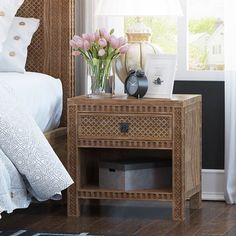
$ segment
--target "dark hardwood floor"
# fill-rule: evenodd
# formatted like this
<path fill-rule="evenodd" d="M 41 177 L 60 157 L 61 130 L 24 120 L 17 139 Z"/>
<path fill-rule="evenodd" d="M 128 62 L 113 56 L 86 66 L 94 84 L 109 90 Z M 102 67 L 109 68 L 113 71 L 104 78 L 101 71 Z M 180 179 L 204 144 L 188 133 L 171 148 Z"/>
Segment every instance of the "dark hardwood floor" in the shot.
<path fill-rule="evenodd" d="M 90 207 L 86 201 L 82 206 L 82 216 L 77 218 L 73 218 L 66 217 L 66 209 L 65 205 L 55 204 L 33 204 L 28 209 L 18 210 L 9 215 L 3 213 L 3 218 L 0 222 L 0 229 L 29 229 L 34 231 L 59 232 L 80 232 L 103 233 L 109 233 L 129 235 L 155 236 L 164 235 L 172 236 L 213 235 L 219 235 L 236 236 L 236 206 L 227 205 L 223 202 L 211 202 L 205 201 L 201 210 L 190 210 L 187 205 L 186 212 L 186 219 L 183 223 L 171 221 L 171 209 L 170 204 L 166 203 L 140 202 L 116 202 L 104 201 L 100 202 L 100 206 L 98 206 L 99 201 L 92 201 Z"/>

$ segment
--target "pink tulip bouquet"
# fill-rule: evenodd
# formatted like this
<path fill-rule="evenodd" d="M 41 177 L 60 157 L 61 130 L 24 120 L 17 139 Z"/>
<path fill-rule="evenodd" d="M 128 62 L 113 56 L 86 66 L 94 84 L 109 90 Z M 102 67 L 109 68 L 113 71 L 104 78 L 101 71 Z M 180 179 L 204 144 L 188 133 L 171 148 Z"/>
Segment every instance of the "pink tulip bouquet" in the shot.
<path fill-rule="evenodd" d="M 113 35 L 114 31 L 113 29 L 109 32 L 104 29 L 99 29 L 95 33 L 87 34 L 83 34 L 82 37 L 75 35 L 70 42 L 70 46 L 72 47 L 73 51 L 73 55 L 77 56 L 82 55 L 86 61 L 89 67 L 89 70 L 92 81 L 91 85 L 92 93 L 99 94 L 108 92 L 113 93 L 113 91 L 107 91 L 106 85 L 109 85 L 110 83 L 109 79 L 111 79 L 110 73 L 111 71 L 113 61 L 117 58 L 122 54 L 124 54 L 128 51 L 128 47 L 127 40 L 122 37 L 117 37 Z M 112 78 L 114 80 L 114 74 Z"/>

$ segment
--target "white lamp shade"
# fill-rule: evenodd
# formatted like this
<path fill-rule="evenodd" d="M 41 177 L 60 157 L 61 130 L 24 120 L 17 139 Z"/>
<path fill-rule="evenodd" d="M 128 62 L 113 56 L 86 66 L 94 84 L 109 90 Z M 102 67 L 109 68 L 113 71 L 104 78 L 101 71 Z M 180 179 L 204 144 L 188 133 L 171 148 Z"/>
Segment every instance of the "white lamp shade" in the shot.
<path fill-rule="evenodd" d="M 99 0 L 97 9 L 96 10 L 96 15 L 101 16 L 178 16 L 183 15 L 179 0 Z"/>

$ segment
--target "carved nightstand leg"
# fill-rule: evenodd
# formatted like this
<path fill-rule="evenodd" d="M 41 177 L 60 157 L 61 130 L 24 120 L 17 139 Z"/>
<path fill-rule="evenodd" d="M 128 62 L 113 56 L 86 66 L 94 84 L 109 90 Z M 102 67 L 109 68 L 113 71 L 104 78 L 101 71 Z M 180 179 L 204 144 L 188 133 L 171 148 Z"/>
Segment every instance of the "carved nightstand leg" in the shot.
<path fill-rule="evenodd" d="M 68 140 L 67 146 L 68 150 L 67 163 L 67 168 L 69 173 L 74 181 L 74 183 L 67 191 L 68 196 L 67 197 L 67 215 L 70 216 L 80 216 L 80 210 L 78 196 L 78 187 L 80 183 L 79 180 L 78 176 L 79 164 L 78 156 L 77 143 L 77 132 L 76 134 L 77 128 L 76 120 L 77 110 L 77 106 L 75 105 L 69 105 L 68 108 L 68 119 L 67 142 Z"/>
<path fill-rule="evenodd" d="M 172 210 L 172 214 L 173 220 L 176 220 L 181 221 L 185 219 L 185 160 L 183 144 L 184 140 L 183 141 L 182 131 L 184 128 L 182 114 L 183 116 L 182 110 L 179 108 L 175 108 L 174 119 L 175 128 L 174 135 L 174 148 L 172 151 L 172 160 L 173 164 L 172 169 L 173 167 L 172 174 L 173 172 L 172 181 L 173 199 Z"/>
<path fill-rule="evenodd" d="M 75 185 L 71 186 L 67 191 L 68 195 L 67 206 L 67 216 L 73 216 L 77 217 L 80 216 L 80 205 L 79 203 L 77 191 Z"/>
<path fill-rule="evenodd" d="M 197 193 L 191 197 L 190 198 L 190 208 L 193 209 L 200 209 L 201 207 L 202 202 L 201 197 L 201 191 Z"/>
<path fill-rule="evenodd" d="M 175 200 L 173 200 L 172 207 L 172 219 L 176 221 L 184 221 L 185 219 L 185 201 L 186 200 L 182 199 L 175 198 Z"/>
<path fill-rule="evenodd" d="M 174 172 L 174 177 L 175 181 L 173 184 L 173 193 L 172 212 L 172 216 L 173 220 L 179 221 L 183 221 L 185 218 L 185 200 L 184 183 L 184 179 L 182 173 L 181 162 L 179 163 L 175 157 L 175 160 L 173 164 Z"/>

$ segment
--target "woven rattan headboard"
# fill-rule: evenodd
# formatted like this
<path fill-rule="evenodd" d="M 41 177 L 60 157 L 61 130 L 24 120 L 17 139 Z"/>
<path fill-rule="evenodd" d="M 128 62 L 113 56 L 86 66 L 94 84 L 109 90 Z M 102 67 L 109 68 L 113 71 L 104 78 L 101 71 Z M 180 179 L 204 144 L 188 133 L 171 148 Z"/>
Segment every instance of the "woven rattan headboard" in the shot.
<path fill-rule="evenodd" d="M 45 73 L 61 79 L 63 85 L 64 95 L 63 93 L 64 104 L 64 108 L 61 126 L 66 126 L 66 104 L 67 98 L 74 96 L 74 92 L 75 88 L 74 83 L 75 83 L 74 62 L 69 45 L 69 41 L 74 33 L 75 10 L 74 3 L 75 0 L 25 0 L 24 3 L 17 13 L 18 16 L 31 17 L 40 19 L 40 28 L 34 36 L 33 40 L 29 48 L 27 63 L 27 70 L 30 71 Z"/>

